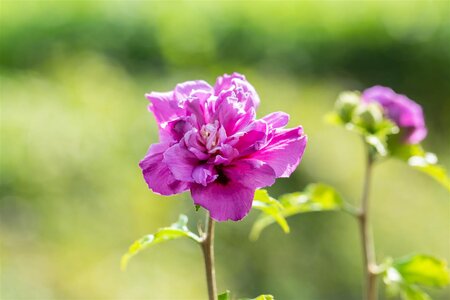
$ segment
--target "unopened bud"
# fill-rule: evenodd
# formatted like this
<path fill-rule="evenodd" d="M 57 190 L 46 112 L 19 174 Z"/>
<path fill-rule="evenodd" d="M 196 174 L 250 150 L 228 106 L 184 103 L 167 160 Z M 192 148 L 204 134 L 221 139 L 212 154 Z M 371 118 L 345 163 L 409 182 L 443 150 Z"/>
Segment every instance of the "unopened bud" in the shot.
<path fill-rule="evenodd" d="M 340 93 L 340 94 L 335 104 L 335 109 L 338 114 L 342 120 L 346 123 L 350 122 L 352 119 L 353 113 L 360 103 L 360 94 L 357 92 L 353 92 L 348 91 Z"/>
<path fill-rule="evenodd" d="M 382 109 L 380 105 L 376 103 L 371 103 L 366 105 L 361 105 L 356 109 L 355 113 L 355 117 L 354 119 L 355 123 L 362 127 L 367 129 L 370 132 L 374 131 L 379 123 L 383 120 L 383 113 Z"/>

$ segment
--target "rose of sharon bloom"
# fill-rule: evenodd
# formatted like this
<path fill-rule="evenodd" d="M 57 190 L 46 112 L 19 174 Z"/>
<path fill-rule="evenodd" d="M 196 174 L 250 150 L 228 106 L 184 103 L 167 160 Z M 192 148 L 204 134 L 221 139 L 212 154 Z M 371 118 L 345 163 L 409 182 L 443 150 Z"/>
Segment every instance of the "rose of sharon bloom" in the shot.
<path fill-rule="evenodd" d="M 427 135 L 427 131 L 421 106 L 404 95 L 398 94 L 388 87 L 379 86 L 375 86 L 365 90 L 362 95 L 363 102 L 378 102 L 383 108 L 387 117 L 393 121 L 400 128 L 403 135 L 403 142 L 410 144 L 416 144 L 421 142 Z"/>
<path fill-rule="evenodd" d="M 276 178 L 289 176 L 298 165 L 304 152 L 307 140 L 301 127 L 285 129 L 290 116 L 282 112 L 275 112 L 256 120 L 255 113 L 260 101 L 255 89 L 248 83 L 243 75 L 235 73 L 219 77 L 213 87 L 204 81 L 190 81 L 178 84 L 173 91 L 161 93 L 155 92 L 145 95 L 151 102 L 149 109 L 154 115 L 159 127 L 160 143 L 151 145 L 147 154 L 140 164 L 145 180 L 151 190 L 162 195 L 171 195 L 190 190 L 194 203 L 205 208 L 216 221 L 239 220 L 246 216 L 251 208 L 255 189 L 273 185 Z"/>

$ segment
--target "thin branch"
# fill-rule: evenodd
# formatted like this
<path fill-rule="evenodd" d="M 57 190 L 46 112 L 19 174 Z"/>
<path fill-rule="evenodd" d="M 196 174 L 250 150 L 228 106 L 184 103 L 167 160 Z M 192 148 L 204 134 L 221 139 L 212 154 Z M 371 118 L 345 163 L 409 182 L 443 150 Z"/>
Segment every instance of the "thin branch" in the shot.
<path fill-rule="evenodd" d="M 203 239 L 201 245 L 203 252 L 204 259 L 205 263 L 206 279 L 207 280 L 208 292 L 209 300 L 217 300 L 217 293 L 215 273 L 214 252 L 214 228 L 215 223 L 213 219 L 208 216 L 206 221 L 207 225 L 206 224 L 207 231 L 203 235 Z"/>
<path fill-rule="evenodd" d="M 367 149 L 367 156 L 363 190 L 361 200 L 361 208 L 358 216 L 363 252 L 365 270 L 366 284 L 366 300 L 377 300 L 377 276 L 375 272 L 376 266 L 375 250 L 374 248 L 373 237 L 369 221 L 369 198 L 370 188 L 372 169 L 374 161 L 369 149 Z"/>

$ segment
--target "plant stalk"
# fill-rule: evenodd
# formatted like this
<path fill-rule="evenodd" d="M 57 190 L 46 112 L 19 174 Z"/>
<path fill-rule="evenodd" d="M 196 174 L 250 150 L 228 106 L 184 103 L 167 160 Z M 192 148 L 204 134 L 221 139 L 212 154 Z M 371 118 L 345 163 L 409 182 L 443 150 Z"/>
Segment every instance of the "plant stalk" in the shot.
<path fill-rule="evenodd" d="M 365 300 L 377 300 L 377 275 L 375 271 L 376 267 L 376 260 L 373 239 L 373 235 L 369 220 L 369 197 L 371 181 L 371 178 L 374 160 L 368 148 L 367 151 L 367 156 L 362 195 L 361 200 L 361 208 L 358 216 L 363 252 L 364 263 L 366 284 L 365 289 Z"/>
<path fill-rule="evenodd" d="M 214 232 L 215 222 L 212 218 L 208 216 L 206 233 L 204 234 L 203 239 L 201 245 L 203 252 L 205 267 L 206 276 L 208 291 L 209 300 L 217 300 L 217 291 L 215 274 L 214 251 Z"/>

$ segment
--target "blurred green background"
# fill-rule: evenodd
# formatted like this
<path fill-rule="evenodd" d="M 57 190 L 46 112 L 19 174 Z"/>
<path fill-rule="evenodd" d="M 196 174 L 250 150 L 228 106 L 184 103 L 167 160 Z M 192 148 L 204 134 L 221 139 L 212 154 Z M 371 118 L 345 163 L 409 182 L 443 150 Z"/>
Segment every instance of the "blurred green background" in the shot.
<path fill-rule="evenodd" d="M 146 92 L 171 90 L 179 81 L 204 79 L 212 83 L 218 75 L 237 71 L 245 74 L 262 98 L 259 116 L 279 110 L 291 113 L 291 126 L 302 124 L 309 137 L 309 144 L 301 165 L 291 178 L 279 180 L 270 190 L 273 195 L 302 189 L 307 183 L 322 181 L 336 186 L 349 201 L 357 203 L 362 182 L 363 149 L 357 136 L 323 123 L 323 115 L 331 109 L 338 92 L 347 89 L 363 89 L 375 84 L 388 85 L 423 105 L 430 133 L 424 144 L 428 150 L 436 152 L 443 165 L 450 169 L 450 1 L 275 2 L 99 1 L 0 1 L 1 151 L 1 256 L 0 299 L 206 299 L 201 250 L 189 240 L 180 240 L 158 246 L 135 258 L 126 272 L 119 271 L 119 260 L 133 240 L 175 221 L 180 213 L 188 214 L 192 230 L 204 212 L 195 212 L 187 194 L 168 198 L 155 195 L 148 190 L 137 165 L 150 144 L 157 141 L 156 125 L 147 108 Z M 362 260 L 357 226 L 354 220 L 342 213 L 309 214 L 290 219 L 292 232 L 285 236 L 276 225 L 268 228 L 257 242 L 250 242 L 247 237 L 257 213 L 252 213 L 240 223 L 223 223 L 217 226 L 216 254 L 219 290 L 231 289 L 236 296 L 253 296 L 270 292 L 278 299 L 361 299 Z M 391 256 L 398 257 L 413 252 L 423 252 L 450 259 L 450 203 L 448 193 L 431 179 L 398 161 L 388 161 L 375 168 L 372 211 L 378 260 Z M 449 299 L 448 289 L 432 292 L 435 299 Z"/>

